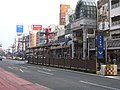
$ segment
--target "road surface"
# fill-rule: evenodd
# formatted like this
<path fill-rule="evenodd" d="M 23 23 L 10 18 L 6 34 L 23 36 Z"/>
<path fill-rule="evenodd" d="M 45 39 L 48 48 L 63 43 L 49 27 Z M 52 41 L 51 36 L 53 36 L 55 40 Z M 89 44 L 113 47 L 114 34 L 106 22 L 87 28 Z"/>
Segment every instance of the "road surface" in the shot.
<path fill-rule="evenodd" d="M 11 72 L 19 77 L 24 79 L 37 85 L 41 85 L 48 88 L 48 89 L 53 90 L 120 90 L 120 76 L 104 76 L 93 74 L 87 73 L 76 71 L 66 69 L 62 69 L 58 68 L 48 67 L 37 65 L 28 64 L 23 61 L 8 60 L 4 60 L 0 62 L 0 68 L 2 68 L 7 71 Z"/>

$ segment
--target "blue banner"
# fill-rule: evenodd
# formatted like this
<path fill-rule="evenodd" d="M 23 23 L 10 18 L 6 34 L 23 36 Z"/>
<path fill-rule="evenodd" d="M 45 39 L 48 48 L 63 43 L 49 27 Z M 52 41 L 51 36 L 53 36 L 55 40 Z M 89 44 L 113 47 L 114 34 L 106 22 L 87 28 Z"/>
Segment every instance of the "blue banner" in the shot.
<path fill-rule="evenodd" d="M 19 33 L 23 33 L 23 25 L 16 25 L 16 32 Z"/>
<path fill-rule="evenodd" d="M 102 32 L 98 32 L 97 41 L 97 47 L 98 47 L 97 51 L 97 55 L 98 59 L 103 59 L 104 57 L 103 46 L 104 48 L 103 40 L 104 42 L 103 33 Z"/>

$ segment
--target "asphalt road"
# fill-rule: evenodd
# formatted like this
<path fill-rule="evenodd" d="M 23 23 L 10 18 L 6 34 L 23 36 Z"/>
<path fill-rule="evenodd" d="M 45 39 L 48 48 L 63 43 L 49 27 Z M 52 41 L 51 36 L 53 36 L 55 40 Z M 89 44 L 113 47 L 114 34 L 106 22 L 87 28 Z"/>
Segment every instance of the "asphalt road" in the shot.
<path fill-rule="evenodd" d="M 93 74 L 70 70 L 57 68 L 41 66 L 39 65 L 34 65 L 28 64 L 23 61 L 7 60 L 2 60 L 4 61 L 0 61 L 0 67 L 8 71 L 13 73 L 19 77 L 20 77 L 31 82 L 39 85 L 43 85 L 44 86 L 49 88 L 47 89 L 54 90 L 120 90 L 120 76 L 104 76 Z"/>

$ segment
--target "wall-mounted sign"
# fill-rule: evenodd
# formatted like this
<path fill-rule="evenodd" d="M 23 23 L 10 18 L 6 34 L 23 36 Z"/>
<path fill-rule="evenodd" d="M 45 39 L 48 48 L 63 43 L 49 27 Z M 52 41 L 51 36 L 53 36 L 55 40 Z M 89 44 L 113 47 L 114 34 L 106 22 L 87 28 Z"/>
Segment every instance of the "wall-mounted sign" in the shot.
<path fill-rule="evenodd" d="M 80 27 L 80 20 L 79 20 L 75 22 L 74 21 L 71 25 L 71 29 L 72 28 Z"/>
<path fill-rule="evenodd" d="M 42 25 L 32 25 L 32 30 L 42 30 Z"/>

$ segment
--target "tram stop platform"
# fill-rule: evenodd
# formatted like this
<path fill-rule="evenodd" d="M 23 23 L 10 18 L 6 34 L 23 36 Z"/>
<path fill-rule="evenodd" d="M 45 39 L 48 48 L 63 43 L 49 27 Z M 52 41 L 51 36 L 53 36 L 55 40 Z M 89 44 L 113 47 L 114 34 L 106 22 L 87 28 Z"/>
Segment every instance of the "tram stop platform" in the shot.
<path fill-rule="evenodd" d="M 18 77 L 15 75 L 11 73 L 4 70 L 5 69 L 0 68 L 0 90 L 49 90 L 47 88 L 41 85 L 38 85 L 30 82 Z"/>

